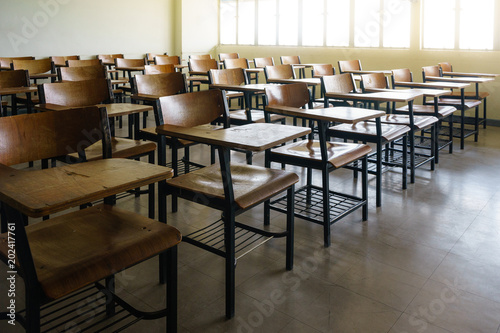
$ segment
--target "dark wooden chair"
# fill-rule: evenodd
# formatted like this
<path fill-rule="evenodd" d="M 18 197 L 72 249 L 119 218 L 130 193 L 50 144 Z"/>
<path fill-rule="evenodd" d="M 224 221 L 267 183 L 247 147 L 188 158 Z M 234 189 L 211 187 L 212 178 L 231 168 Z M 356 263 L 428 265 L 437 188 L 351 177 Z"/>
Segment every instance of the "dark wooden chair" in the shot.
<path fill-rule="evenodd" d="M 0 71 L 0 89 L 9 88 L 25 87 L 29 87 L 30 85 L 29 75 L 27 70 L 11 70 L 9 71 Z M 17 115 L 18 109 L 17 103 L 19 102 L 27 107 L 28 113 L 31 113 L 31 108 L 33 104 L 31 93 L 26 93 L 24 98 L 21 99 L 17 94 L 10 94 L 10 100 L 11 102 L 10 107 L 6 102 L 2 101 L 2 114 L 0 116 L 7 116 L 6 108 L 9 107 L 11 110 L 11 115 Z"/>
<path fill-rule="evenodd" d="M 280 58 L 281 64 L 291 64 L 294 69 L 298 69 L 299 73 L 299 78 L 305 78 L 305 66 L 301 66 L 300 64 L 301 64 L 300 56 L 281 56 Z"/>
<path fill-rule="evenodd" d="M 57 77 L 54 64 L 50 57 L 44 59 L 29 60 L 17 59 L 13 59 L 11 66 L 11 69 L 15 70 L 20 69 L 28 70 L 30 78 L 35 82 L 39 79 L 50 79 L 53 83 Z"/>
<path fill-rule="evenodd" d="M 438 105 L 453 106 L 462 112 L 459 117 L 460 123 L 460 128 L 456 129 L 456 134 L 454 128 L 450 128 L 449 130 L 454 132 L 453 136 L 460 138 L 460 148 L 464 150 L 465 142 L 465 138 L 474 135 L 474 141 L 477 142 L 478 140 L 479 126 L 480 122 L 479 117 L 479 107 L 481 103 L 481 100 L 475 99 L 469 99 L 465 98 L 465 93 L 464 89 L 461 89 L 460 95 L 454 96 L 445 96 L 438 99 Z M 426 77 L 429 76 L 441 77 L 441 72 L 438 65 L 434 66 L 428 66 L 422 67 L 422 74 L 423 82 L 427 82 Z M 474 115 L 469 116 L 465 113 L 473 108 L 474 112 Z M 466 125 L 470 125 L 474 128 L 466 128 Z M 428 103 L 432 105 L 433 101 Z M 423 104 L 426 104 L 425 100 Z"/>
<path fill-rule="evenodd" d="M 209 226 L 183 237 L 185 241 L 205 249 L 224 258 L 226 270 L 226 318 L 233 318 L 235 309 L 235 270 L 238 257 L 253 246 L 248 243 L 240 243 L 248 240 L 253 241 L 252 234 L 280 237 L 286 237 L 286 270 L 293 268 L 293 205 L 289 205 L 287 213 L 287 226 L 285 231 L 278 233 L 270 233 L 245 224 L 236 222 L 236 216 L 262 203 L 269 201 L 271 197 L 286 191 L 289 199 L 293 201 L 294 185 L 298 180 L 298 176 L 293 173 L 244 164 L 234 164 L 229 162 L 230 147 L 217 146 L 219 159 L 219 163 L 173 178 L 167 182 L 167 190 L 186 200 L 192 201 L 222 211 L 222 219 Z M 223 91 L 217 90 L 204 91 L 163 97 L 160 98 L 161 111 L 167 124 L 189 128 L 209 124 L 222 118 L 225 127 L 229 127 L 229 113 L 226 98 Z M 265 208 L 265 219 L 269 224 L 269 208 Z M 247 233 L 246 237 L 239 237 L 243 233 Z M 211 232 L 214 236 L 204 237 Z"/>
<path fill-rule="evenodd" d="M 345 73 L 345 71 L 349 71 L 353 70 L 355 71 L 362 70 L 362 68 L 360 60 L 345 60 L 343 61 L 338 61 L 339 72 L 342 74 L 343 73 Z"/>
<path fill-rule="evenodd" d="M 188 80 L 189 88 L 190 92 L 193 92 L 195 84 L 199 90 L 201 84 L 210 84 L 209 75 L 209 71 L 212 69 L 218 69 L 218 65 L 216 59 L 198 59 L 190 58 L 188 63 L 189 69 L 189 75 Z"/>
<path fill-rule="evenodd" d="M 288 64 L 283 65 L 267 66 L 264 69 L 265 77 L 267 82 L 268 81 L 274 79 L 295 79 L 296 77 L 292 65 Z"/>
<path fill-rule="evenodd" d="M 374 143 L 376 144 L 376 151 L 368 156 L 368 161 L 375 164 L 375 168 L 369 167 L 368 173 L 376 175 L 376 207 L 382 206 L 382 173 L 387 170 L 383 166 L 397 167 L 402 169 L 402 188 L 407 189 L 407 134 L 411 129 L 405 125 L 383 124 L 375 123 L 368 121 L 364 121 L 354 125 L 346 124 L 342 124 L 334 126 L 329 129 L 330 136 L 351 140 Z M 336 74 L 338 75 L 326 76 L 321 77 L 323 88 L 326 94 L 330 92 L 337 93 L 356 93 L 357 89 L 352 74 Z M 402 138 L 402 151 L 391 148 L 389 144 Z M 354 170 L 359 170 L 359 166 L 355 165 L 349 165 L 345 166 Z M 330 105 L 329 99 L 325 94 L 325 108 Z M 400 160 L 393 160 L 390 158 L 397 155 L 401 156 Z"/>
<path fill-rule="evenodd" d="M 165 53 L 147 53 L 146 55 L 146 59 L 148 63 L 154 63 L 155 61 L 155 57 L 158 57 L 167 56 L 167 52 L 163 52 Z"/>
<path fill-rule="evenodd" d="M 212 59 L 212 56 L 209 54 L 203 54 L 199 55 L 191 55 L 189 56 L 189 60 L 207 60 Z"/>
<path fill-rule="evenodd" d="M 12 233 L 0 233 L 0 259 L 6 263 L 16 263 L 8 270 L 16 270 L 23 280 L 26 310 L 16 312 L 16 318 L 29 333 L 40 332 L 45 323 L 41 322 L 41 307 L 50 309 L 51 303 L 93 284 L 107 296 L 106 319 L 114 315 L 115 303 L 121 305 L 138 317 L 148 319 L 166 318 L 168 332 L 175 332 L 177 328 L 177 245 L 181 240 L 181 235 L 175 228 L 128 211 L 105 204 L 65 214 L 35 224 L 25 225 L 26 215 L 14 208 L 22 205 L 10 198 L 6 176 L 10 174 L 13 179 L 36 177 L 40 184 L 50 184 L 54 186 L 52 198 L 46 197 L 47 202 L 58 202 L 62 200 L 57 185 L 57 174 L 45 178 L 43 172 L 12 169 L 7 166 L 34 160 L 51 158 L 67 154 L 69 149 L 85 154 L 81 148 L 102 137 L 102 156 L 111 157 L 110 134 L 105 108 L 89 107 L 72 109 L 64 112 L 48 112 L 0 118 L 0 141 L 3 147 L 0 157 L 0 174 L 3 178 L 0 195 L 3 200 L 10 232 L 15 232 L 16 260 L 10 254 Z M 114 291 L 114 274 L 157 255 L 162 257 L 167 269 L 166 309 L 148 313 L 137 310 L 116 297 Z M 85 191 L 76 181 L 73 185 L 65 183 L 70 190 L 83 196 Z M 38 211 L 27 209 L 30 216 L 37 217 Z M 105 191 L 93 194 L 98 199 L 100 195 L 110 195 Z M 61 211 L 71 206 L 62 204 L 58 209 Z M 5 312 L 0 315 L 3 320 L 8 318 Z M 106 280 L 105 286 L 101 281 Z"/>
<path fill-rule="evenodd" d="M 227 68 L 225 65 L 224 60 L 229 59 L 237 59 L 239 58 L 239 54 L 237 53 L 221 53 L 218 55 L 219 61 L 220 69 Z"/>
<path fill-rule="evenodd" d="M 262 58 L 254 58 L 254 64 L 255 68 L 264 68 L 267 66 L 274 66 L 274 59 L 271 57 L 264 57 Z"/>
<path fill-rule="evenodd" d="M 63 67 L 67 66 L 67 60 L 80 60 L 80 56 L 76 55 L 72 55 L 74 56 L 51 56 L 51 59 L 55 66 L 58 67 Z"/>
<path fill-rule="evenodd" d="M 258 84 L 258 72 L 253 72 L 250 68 L 249 61 L 245 58 L 238 58 L 232 59 L 228 58 L 224 60 L 224 66 L 222 66 L 226 69 L 241 68 L 241 69 L 250 70 L 245 73 L 247 75 L 249 83 L 253 81 Z"/>
<path fill-rule="evenodd" d="M 68 59 L 66 62 L 67 66 L 70 67 L 78 67 L 91 66 L 102 65 L 102 61 L 99 59 L 90 59 L 78 60 Z"/>
<path fill-rule="evenodd" d="M 272 149 L 269 155 L 269 161 L 274 162 L 299 166 L 307 169 L 307 176 L 306 185 L 297 191 L 296 198 L 300 197 L 297 193 L 302 192 L 306 199 L 296 205 L 296 217 L 323 225 L 324 244 L 327 248 L 331 243 L 330 226 L 346 215 L 344 210 L 340 211 L 342 207 L 335 202 L 344 196 L 339 193 L 330 190 L 329 173 L 346 165 L 360 160 L 362 164 L 362 196 L 360 201 L 363 211 L 363 221 L 367 220 L 368 213 L 367 174 L 367 165 L 366 156 L 372 150 L 367 144 L 344 143 L 328 141 L 328 121 L 317 121 L 319 141 L 311 136 L 306 140 L 302 140 Z M 310 93 L 305 82 L 283 85 L 276 85 L 272 87 L 266 87 L 266 94 L 267 100 L 266 113 L 274 106 L 282 106 L 294 108 L 309 108 L 312 104 L 310 98 Z M 312 184 L 312 169 L 322 171 L 322 185 L 318 187 Z M 310 122 L 310 127 L 315 128 L 314 122 Z M 312 191 L 317 192 L 313 199 Z"/>
<path fill-rule="evenodd" d="M 180 57 L 178 56 L 159 56 L 155 57 L 155 62 L 153 62 L 157 65 L 166 65 L 170 64 L 175 65 L 180 65 L 181 63 Z"/>
<path fill-rule="evenodd" d="M 175 72 L 175 69 L 174 64 L 162 64 L 160 65 L 147 65 L 146 64 L 144 73 L 147 74 L 156 74 L 167 73 L 171 73 Z"/>
<path fill-rule="evenodd" d="M 106 79 L 108 76 L 106 67 L 102 65 L 95 65 L 93 66 L 71 67 L 61 67 L 57 68 L 58 81 L 68 82 L 66 81 L 79 81 L 90 80 L 100 78 Z"/>
<path fill-rule="evenodd" d="M 11 68 L 12 61 L 15 59 L 22 60 L 33 60 L 36 58 L 32 56 L 23 56 L 21 57 L 0 57 L 0 70 L 10 70 Z"/>

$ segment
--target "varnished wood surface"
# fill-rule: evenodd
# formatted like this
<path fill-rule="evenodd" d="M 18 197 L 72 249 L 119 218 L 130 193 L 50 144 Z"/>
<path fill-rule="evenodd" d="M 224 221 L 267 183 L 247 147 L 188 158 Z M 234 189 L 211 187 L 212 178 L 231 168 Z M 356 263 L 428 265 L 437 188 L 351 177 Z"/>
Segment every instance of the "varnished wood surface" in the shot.
<path fill-rule="evenodd" d="M 302 79 L 268 79 L 267 81 L 270 83 L 285 83 L 283 84 L 292 83 L 305 83 L 310 86 L 319 85 L 321 84 L 321 80 L 318 78 L 304 78 Z"/>
<path fill-rule="evenodd" d="M 384 116 L 386 112 L 367 109 L 347 107 L 321 108 L 322 109 L 305 109 L 276 105 L 266 106 L 266 110 L 288 116 L 298 117 L 308 119 L 323 121 L 347 123 L 352 124 L 361 121 L 378 118 Z"/>
<path fill-rule="evenodd" d="M 447 82 L 466 83 L 484 83 L 494 81 L 494 79 L 493 78 L 481 77 L 446 77 L 430 76 L 426 76 L 426 80 L 429 81 Z"/>
<path fill-rule="evenodd" d="M 424 94 L 417 92 L 410 91 L 404 92 L 381 92 L 360 94 L 358 93 L 335 93 L 331 92 L 329 93 L 325 93 L 325 97 L 339 99 L 358 101 L 386 102 L 408 102 L 413 100 L 423 95 Z"/>
<path fill-rule="evenodd" d="M 24 93 L 30 93 L 37 92 L 37 88 L 35 87 L 29 86 L 31 87 L 18 87 L 4 88 L 0 88 L 0 96 L 3 95 L 8 95 Z"/>
<path fill-rule="evenodd" d="M 173 177 L 173 171 L 169 168 L 138 161 L 126 159 L 117 159 L 113 158 L 46 169 L 31 171 L 18 170 L 2 166 L 0 170 L 0 200 L 30 217 L 40 217 L 96 200 Z"/>
<path fill-rule="evenodd" d="M 162 125 L 157 127 L 157 133 L 192 141 L 214 145 L 253 151 L 262 151 L 310 133 L 311 129 L 307 128 L 266 123 L 254 123 L 245 125 L 223 129 L 213 131 L 197 127 L 184 127 L 169 125 Z"/>
<path fill-rule="evenodd" d="M 443 75 L 450 76 L 469 77 L 495 77 L 500 76 L 500 74 L 486 73 L 475 73 L 457 72 L 453 72 L 443 71 Z"/>
<path fill-rule="evenodd" d="M 270 84 L 249 84 L 243 85 L 221 84 L 210 84 L 210 88 L 216 88 L 224 90 L 234 91 L 247 92 L 260 92 L 264 93 L 265 88 L 271 86 Z"/>
<path fill-rule="evenodd" d="M 140 113 L 153 110 L 153 107 L 149 105 L 145 105 L 128 103 L 112 103 L 110 104 L 100 104 L 95 106 L 102 107 L 106 107 L 107 112 L 109 118 L 128 115 L 138 113 Z M 65 106 L 46 103 L 48 104 L 39 104 L 34 106 L 35 110 L 43 112 L 50 111 L 61 111 L 71 109 L 72 107 Z"/>
<path fill-rule="evenodd" d="M 396 89 L 376 88 L 365 88 L 365 91 L 370 92 L 406 92 L 411 91 L 421 93 L 424 95 L 422 96 L 431 97 L 437 97 L 450 94 L 451 92 L 450 90 L 436 89 L 423 89 L 419 88 L 413 89 Z"/>
<path fill-rule="evenodd" d="M 379 73 L 383 73 L 390 76 L 391 72 L 390 70 L 343 70 L 343 73 L 361 74 L 368 74 Z"/>
<path fill-rule="evenodd" d="M 402 81 L 396 81 L 395 84 L 396 86 L 405 87 L 419 88 L 442 89 L 461 89 L 466 88 L 470 86 L 470 83 L 460 83 L 447 81 L 437 82 L 438 81 L 430 82 L 422 82 Z"/>

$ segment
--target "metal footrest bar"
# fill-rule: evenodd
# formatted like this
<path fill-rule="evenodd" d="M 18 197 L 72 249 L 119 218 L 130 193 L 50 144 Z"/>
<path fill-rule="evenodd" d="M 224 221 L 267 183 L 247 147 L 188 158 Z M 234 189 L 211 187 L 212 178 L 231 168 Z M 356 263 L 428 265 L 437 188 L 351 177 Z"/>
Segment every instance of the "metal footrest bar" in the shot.
<path fill-rule="evenodd" d="M 101 292 L 94 286 L 90 286 L 56 301 L 47 304 L 41 307 L 41 332 L 119 332 L 129 327 L 142 319 L 131 314 L 124 308 L 117 304 L 115 306 L 115 313 L 111 316 L 106 316 L 106 302 L 107 296 Z M 25 310 L 21 310 L 18 315 L 24 315 Z"/>
<path fill-rule="evenodd" d="M 179 159 L 177 162 L 177 166 L 178 174 L 179 176 L 185 174 L 185 173 L 194 171 L 205 167 L 205 166 L 194 162 L 188 161 L 184 159 Z M 166 163 L 167 168 L 168 167 L 173 168 L 173 162 L 170 162 Z"/>
<path fill-rule="evenodd" d="M 324 224 L 323 197 L 323 190 L 321 187 L 313 185 L 307 185 L 300 188 L 295 192 L 295 208 L 294 215 L 299 218 L 322 225 Z M 337 192 L 329 191 L 329 198 L 330 202 L 329 206 L 330 212 L 330 224 L 332 224 L 359 208 L 366 204 L 366 201 L 358 197 Z M 284 196 L 275 200 L 270 203 L 270 208 L 280 212 L 286 213 L 287 203 L 287 197 Z"/>
<path fill-rule="evenodd" d="M 183 241 L 202 248 L 225 258 L 225 245 L 224 241 L 225 233 L 225 225 L 222 218 L 207 226 L 187 235 L 183 236 Z M 264 243 L 275 237 L 281 237 L 283 233 L 274 233 L 263 231 L 236 223 L 235 230 L 235 249 L 236 259 L 239 259 Z"/>
<path fill-rule="evenodd" d="M 466 127 L 464 130 L 464 138 L 466 138 L 475 134 L 476 134 L 476 131 L 472 129 L 468 129 Z M 440 136 L 444 136 L 449 137 L 449 127 L 447 127 L 443 126 L 439 134 Z M 460 128 L 454 127 L 453 130 L 453 137 L 457 138 L 461 138 L 461 130 Z"/>

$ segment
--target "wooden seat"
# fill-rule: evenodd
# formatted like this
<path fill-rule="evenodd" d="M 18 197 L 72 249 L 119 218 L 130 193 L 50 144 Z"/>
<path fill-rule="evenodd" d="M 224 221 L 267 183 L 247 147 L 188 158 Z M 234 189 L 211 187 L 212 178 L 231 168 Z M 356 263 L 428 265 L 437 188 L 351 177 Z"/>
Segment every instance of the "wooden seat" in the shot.
<path fill-rule="evenodd" d="M 67 66 L 67 61 L 70 60 L 80 60 L 80 56 L 76 55 L 72 55 L 74 56 L 51 56 L 51 59 L 55 66 L 58 67 L 63 67 Z"/>
<path fill-rule="evenodd" d="M 368 157 L 368 161 L 376 164 L 375 170 L 369 168 L 368 172 L 376 175 L 376 206 L 379 207 L 382 203 L 382 172 L 383 165 L 395 166 L 402 169 L 402 188 L 406 190 L 407 184 L 407 133 L 411 130 L 408 126 L 402 125 L 396 125 L 382 124 L 366 121 L 351 125 L 343 124 L 334 126 L 329 128 L 329 134 L 334 137 L 365 142 L 371 142 L 376 144 L 376 152 Z M 356 93 L 357 89 L 352 74 L 336 74 L 338 75 L 326 76 L 321 77 L 322 85 L 325 93 Z M 398 139 L 403 139 L 402 151 L 394 149 L 388 145 Z M 391 156 L 391 152 L 395 154 L 400 154 L 403 161 L 396 161 L 386 160 L 385 158 Z M 325 97 L 325 107 L 329 106 L 330 101 Z M 383 154 L 384 148 L 388 154 Z M 357 170 L 356 165 L 352 169 Z"/>
<path fill-rule="evenodd" d="M 167 73 L 171 73 L 175 72 L 175 68 L 173 64 L 164 64 L 160 65 L 146 65 L 145 68 L 145 74 L 156 74 Z"/>
<path fill-rule="evenodd" d="M 18 274 L 23 278 L 26 309 L 25 313 L 18 311 L 15 316 L 28 332 L 40 332 L 40 307 L 50 307 L 50 303 L 94 283 L 109 296 L 106 315 L 111 316 L 114 312 L 114 274 L 161 253 L 168 269 L 167 282 L 167 309 L 151 313 L 136 310 L 130 305 L 125 308 L 146 319 L 153 319 L 167 316 L 167 329 L 175 332 L 177 324 L 177 279 L 177 253 L 176 246 L 181 240 L 181 234 L 172 226 L 108 205 L 100 205 L 58 216 L 49 220 L 25 226 L 23 215 L 10 206 L 18 202 L 10 200 L 7 182 L 3 181 L 0 196 L 9 202 L 4 208 L 9 223 L 16 229 L 16 263 Z M 109 143 L 110 136 L 105 108 L 89 107 L 73 109 L 63 112 L 48 112 L 0 118 L 0 141 L 3 145 L 0 161 L 1 176 L 8 174 L 15 179 L 28 179 L 36 173 L 40 184 L 50 184 L 55 187 L 53 197 L 45 197 L 47 209 L 64 210 L 66 198 L 59 197 L 57 184 L 61 181 L 52 175 L 44 179 L 45 172 L 11 169 L 6 166 L 22 163 L 36 159 L 47 159 L 65 154 L 69 150 L 80 150 L 88 144 L 92 144 L 99 137 L 103 138 L 102 154 L 111 158 Z M 0 237 L 0 256 L 5 263 L 9 257 L 9 239 L 12 234 L 2 233 Z M 73 193 L 81 193 L 82 199 L 87 190 L 75 183 Z M 31 217 L 53 212 L 37 211 L 28 210 Z M 89 191 L 88 195 L 99 198 L 107 192 L 95 193 Z M 117 185 L 127 189 L 123 180 L 116 178 Z M 106 286 L 100 285 L 100 280 L 106 280 Z M 101 135 L 89 136 L 85 133 L 96 133 Z M 146 179 L 148 170 L 140 175 Z M 22 202 L 14 207 L 22 207 Z"/>
<path fill-rule="evenodd" d="M 367 197 L 366 186 L 367 182 L 366 171 L 366 156 L 372 149 L 366 144 L 343 143 L 331 142 L 327 139 L 325 122 L 318 122 L 318 132 L 319 140 L 310 137 L 306 140 L 302 140 L 272 149 L 269 155 L 271 161 L 299 166 L 307 168 L 307 175 L 306 186 L 297 192 L 306 190 L 309 197 L 312 187 L 312 169 L 320 170 L 322 174 L 322 183 L 321 188 L 323 204 L 313 208 L 321 211 L 317 218 L 308 220 L 323 225 L 324 237 L 324 246 L 331 246 L 330 226 L 338 220 L 340 216 L 331 216 L 330 211 L 330 200 L 329 173 L 347 164 L 360 160 L 364 160 L 363 178 L 362 183 L 364 204 L 363 209 L 363 220 L 367 220 Z M 282 106 L 298 108 L 308 108 L 311 104 L 309 91 L 306 84 L 302 83 L 294 83 L 296 84 L 278 85 L 271 87 L 266 87 L 266 95 L 268 104 L 266 110 L 273 106 Z M 308 213 L 301 213 L 303 207 L 296 210 L 296 217 L 307 218 Z M 314 128 L 314 123 L 309 125 Z"/>
<path fill-rule="evenodd" d="M 27 70 L 11 70 L 9 71 L 0 71 L 0 89 L 8 88 L 25 87 L 29 87 L 30 85 L 29 75 Z M 27 106 L 28 113 L 31 113 L 31 108 L 33 104 L 33 98 L 30 93 L 26 93 L 24 98 L 20 98 L 16 93 L 10 95 L 11 99 L 11 103 L 10 107 L 11 111 L 11 115 L 17 115 L 18 110 L 17 103 L 18 101 L 22 103 Z M 1 117 L 7 115 L 6 107 L 8 105 L 6 101 L 2 101 L 3 110 L 3 114 L 0 114 Z"/>
<path fill-rule="evenodd" d="M 218 146 L 219 165 L 215 165 L 174 178 L 167 182 L 167 189 L 181 197 L 222 211 L 222 240 L 224 247 L 212 247 L 189 235 L 182 239 L 188 242 L 201 247 L 223 257 L 226 263 L 226 318 L 233 318 L 235 309 L 235 288 L 236 244 L 235 227 L 260 235 L 286 237 L 287 241 L 286 249 L 286 267 L 289 271 L 293 265 L 293 210 L 288 210 L 286 231 L 279 233 L 268 233 L 235 221 L 236 216 L 260 203 L 268 201 L 271 197 L 286 191 L 293 199 L 293 188 L 298 179 L 297 175 L 281 170 L 277 170 L 249 165 L 229 164 L 229 148 Z M 223 91 L 217 90 L 210 90 L 198 92 L 168 96 L 160 98 L 161 111 L 166 124 L 189 128 L 213 122 L 222 117 L 225 128 L 229 127 L 228 110 L 227 102 Z M 265 220 L 269 223 L 269 208 L 265 206 Z"/>

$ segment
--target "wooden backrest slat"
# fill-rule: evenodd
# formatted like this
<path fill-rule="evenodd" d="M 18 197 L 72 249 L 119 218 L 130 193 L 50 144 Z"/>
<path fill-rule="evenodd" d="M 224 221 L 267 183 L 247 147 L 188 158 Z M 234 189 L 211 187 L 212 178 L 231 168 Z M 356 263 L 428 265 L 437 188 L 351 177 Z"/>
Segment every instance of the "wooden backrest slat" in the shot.
<path fill-rule="evenodd" d="M 5 68 L 10 68 L 11 66 L 11 64 L 14 59 L 23 60 L 33 60 L 36 58 L 32 56 L 25 56 L 23 57 L 0 57 L 0 67 Z"/>
<path fill-rule="evenodd" d="M 231 68 L 229 69 L 210 69 L 210 75 L 211 83 L 219 84 L 242 85 L 247 83 L 245 72 L 242 68 Z"/>
<path fill-rule="evenodd" d="M 101 78 L 107 78 L 107 71 L 105 66 L 101 65 L 96 65 L 94 66 L 72 67 L 59 67 L 57 71 L 58 71 L 58 77 L 59 81 L 78 81 L 94 79 Z"/>
<path fill-rule="evenodd" d="M 348 73 L 340 74 L 328 76 L 323 76 L 321 79 L 323 89 L 326 93 L 330 92 L 339 93 L 349 93 L 357 91 L 352 74 Z"/>
<path fill-rule="evenodd" d="M 190 55 L 189 58 L 191 60 L 205 60 L 212 59 L 211 55 L 209 54 L 205 54 L 201 55 Z"/>
<path fill-rule="evenodd" d="M 67 66 L 66 61 L 69 60 L 78 60 L 81 58 L 77 55 L 72 55 L 74 56 L 52 56 L 51 59 L 54 63 L 55 66 Z"/>
<path fill-rule="evenodd" d="M 214 59 L 190 59 L 189 64 L 189 69 L 190 71 L 201 72 L 207 72 L 207 74 L 210 69 L 216 69 L 218 68 L 217 61 Z"/>
<path fill-rule="evenodd" d="M 219 61 L 222 62 L 227 59 L 235 59 L 239 58 L 239 54 L 237 53 L 220 53 L 219 56 Z"/>
<path fill-rule="evenodd" d="M 116 68 L 117 67 L 141 67 L 147 64 L 147 60 L 145 58 L 139 59 L 130 59 L 118 58 L 114 58 Z"/>
<path fill-rule="evenodd" d="M 290 64 L 286 64 L 284 65 L 266 66 L 265 69 L 265 75 L 267 80 L 270 79 L 293 79 L 295 78 L 295 74 L 293 68 Z"/>
<path fill-rule="evenodd" d="M 9 71 L 0 71 L 0 88 L 25 87 L 27 87 L 30 85 L 28 71 L 26 70 L 11 70 Z"/>
<path fill-rule="evenodd" d="M 68 59 L 67 62 L 68 67 L 77 67 L 92 66 L 101 65 L 102 63 L 103 62 L 99 59 L 94 59 L 76 60 Z"/>
<path fill-rule="evenodd" d="M 422 72 L 424 80 L 426 76 L 434 76 L 438 77 L 441 76 L 440 73 L 439 66 L 435 65 L 436 66 L 428 66 L 422 67 Z"/>
<path fill-rule="evenodd" d="M 266 87 L 265 92 L 266 90 L 267 105 L 276 105 L 292 107 L 300 108 L 305 106 L 309 104 L 310 100 L 310 95 L 308 87 L 307 89 L 307 84 L 303 83 L 292 83 L 294 84 L 275 85 L 271 87 Z"/>
<path fill-rule="evenodd" d="M 373 88 L 384 88 L 384 89 L 389 87 L 387 79 L 384 73 L 371 73 L 369 74 L 362 74 L 361 77 L 361 81 L 362 89 Z"/>
<path fill-rule="evenodd" d="M 235 59 L 225 59 L 224 62 L 224 68 L 229 69 L 235 68 L 239 68 L 246 69 L 250 67 L 246 58 L 239 58 Z"/>
<path fill-rule="evenodd" d="M 360 60 L 349 60 L 345 61 L 338 61 L 338 64 L 340 73 L 343 73 L 344 71 L 353 70 L 361 70 L 361 64 Z"/>
<path fill-rule="evenodd" d="M 154 58 L 156 66 L 157 65 L 166 65 L 171 64 L 176 65 L 180 65 L 180 57 L 178 56 L 157 56 Z"/>
<path fill-rule="evenodd" d="M 272 57 L 265 57 L 263 58 L 254 58 L 254 64 L 255 68 L 264 68 L 267 66 L 274 66 L 274 61 Z"/>
<path fill-rule="evenodd" d="M 79 107 L 95 105 L 102 103 L 108 103 L 112 101 L 111 85 L 108 79 L 101 78 L 99 79 L 67 82 L 47 83 L 39 86 L 40 98 L 41 103 L 53 104 L 72 107 Z"/>
<path fill-rule="evenodd" d="M 105 108 L 100 109 L 95 107 L 90 107 L 59 111 L 45 112 L 0 118 L 0 163 L 8 166 L 38 160 L 61 156 L 71 153 L 84 151 L 83 149 L 104 138 L 109 144 L 109 127 Z M 110 157 L 109 150 L 106 156 Z"/>
<path fill-rule="evenodd" d="M 439 64 L 438 62 L 438 65 L 441 69 L 443 72 L 451 72 L 453 71 L 452 66 L 449 62 L 440 62 Z"/>
<path fill-rule="evenodd" d="M 185 75 L 179 72 L 173 72 L 171 73 L 165 73 L 154 75 L 135 75 L 133 79 L 134 81 L 134 86 L 136 90 L 136 93 L 150 95 L 165 96 L 183 93 L 187 93 L 187 88 L 186 84 Z"/>
<path fill-rule="evenodd" d="M 412 80 L 412 74 L 410 70 L 411 69 L 405 68 L 403 69 L 398 69 L 392 70 L 392 78 L 393 82 L 411 82 Z"/>
<path fill-rule="evenodd" d="M 155 57 L 167 56 L 167 52 L 163 52 L 165 53 L 147 53 L 146 55 L 146 59 L 149 61 L 154 61 Z"/>
<path fill-rule="evenodd" d="M 145 65 L 145 74 L 156 74 L 167 73 L 171 73 L 175 72 L 175 68 L 173 64 L 163 64 L 161 65 Z"/>
<path fill-rule="evenodd" d="M 50 72 L 54 73 L 54 65 L 50 57 L 45 59 L 30 60 L 18 59 L 14 59 L 12 62 L 12 69 L 16 70 L 17 69 L 23 69 L 28 70 L 30 75 L 39 74 Z"/>
<path fill-rule="evenodd" d="M 326 75 L 335 75 L 335 68 L 330 64 L 316 64 L 314 65 L 313 66 L 313 75 L 314 77 L 318 77 Z"/>
<path fill-rule="evenodd" d="M 229 127 L 228 118 L 228 107 L 226 97 L 222 90 L 210 90 L 181 94 L 169 96 L 161 97 L 159 101 L 162 117 L 165 124 L 187 127 L 192 127 L 211 123 L 222 117 L 225 127 Z"/>
<path fill-rule="evenodd" d="M 281 56 L 280 59 L 282 64 L 299 64 L 301 63 L 300 58 L 299 56 Z"/>

